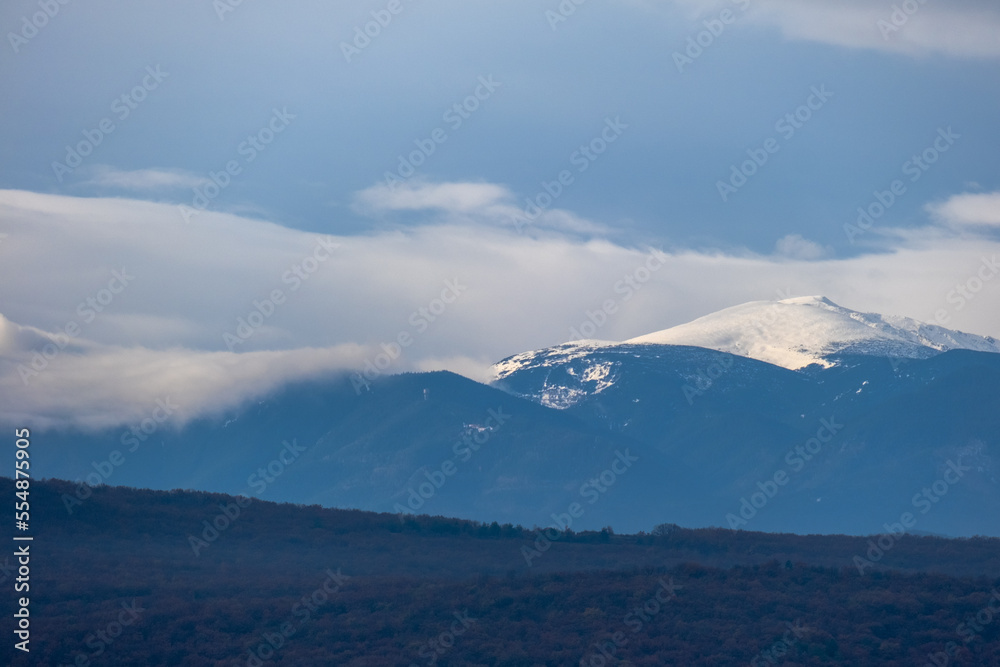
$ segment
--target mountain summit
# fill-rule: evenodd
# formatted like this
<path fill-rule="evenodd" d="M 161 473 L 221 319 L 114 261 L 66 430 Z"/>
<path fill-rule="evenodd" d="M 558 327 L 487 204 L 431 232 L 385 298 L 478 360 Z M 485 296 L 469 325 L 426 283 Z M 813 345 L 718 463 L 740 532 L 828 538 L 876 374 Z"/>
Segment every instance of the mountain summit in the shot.
<path fill-rule="evenodd" d="M 612 437 L 635 441 L 632 452 L 644 462 L 637 468 L 657 478 L 648 485 L 636 475 L 612 491 L 616 503 L 629 493 L 627 517 L 650 506 L 679 525 L 711 525 L 809 533 L 830 532 L 872 533 L 900 516 L 900 505 L 910 503 L 920 531 L 954 535 L 997 535 L 995 515 L 982 510 L 1000 503 L 999 445 L 1000 347 L 995 339 L 965 334 L 907 318 L 855 312 L 818 295 L 770 302 L 752 302 L 722 310 L 689 323 L 622 342 L 578 341 L 515 355 L 494 365 L 494 387 L 572 417 Z M 953 480 L 959 485 L 940 506 L 916 492 L 934 482 L 945 493 Z"/>
<path fill-rule="evenodd" d="M 960 349 L 999 353 L 1000 343 L 996 339 L 955 331 L 909 318 L 857 312 L 841 306 L 822 296 L 807 296 L 775 301 L 755 301 L 725 309 L 678 326 L 627 340 L 624 344 L 659 344 L 696 346 L 748 357 L 793 370 L 816 364 L 825 367 L 834 366 L 836 356 L 849 355 L 913 358 L 926 358 L 947 350 Z"/>
<path fill-rule="evenodd" d="M 507 358 L 493 365 L 494 380 L 503 380 L 520 371 L 551 367 L 575 360 L 580 363 L 617 352 L 644 355 L 636 346 L 686 346 L 732 354 L 795 371 L 814 365 L 823 368 L 835 367 L 841 357 L 850 356 L 915 359 L 925 359 L 950 350 L 968 350 L 1000 354 L 1000 342 L 994 338 L 965 333 L 903 317 L 859 312 L 845 308 L 822 296 L 807 296 L 774 301 L 755 301 L 717 311 L 688 323 L 630 339 L 620 343 L 594 340 L 576 341 L 540 350 L 525 352 Z M 591 390 L 599 391 L 613 381 L 611 367 L 603 359 L 576 373 L 597 383 Z M 558 405 L 567 397 L 554 397 L 551 404 Z"/>

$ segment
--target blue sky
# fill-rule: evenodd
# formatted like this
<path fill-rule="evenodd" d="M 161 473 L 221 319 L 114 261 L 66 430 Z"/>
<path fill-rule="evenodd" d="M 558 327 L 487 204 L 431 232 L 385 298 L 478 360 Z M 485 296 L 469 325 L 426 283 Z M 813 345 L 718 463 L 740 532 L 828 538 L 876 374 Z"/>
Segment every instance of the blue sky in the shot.
<path fill-rule="evenodd" d="M 374 224 L 350 211 L 352 194 L 374 183 L 442 122 L 442 113 L 474 91 L 478 76 L 491 75 L 502 85 L 419 170 L 430 181 L 484 181 L 505 184 L 520 198 L 534 195 L 600 127 L 606 116 L 621 116 L 629 131 L 558 204 L 613 225 L 635 241 L 769 251 L 778 237 L 795 232 L 844 254 L 859 251 L 848 243 L 840 225 L 913 154 L 924 149 L 940 126 L 953 126 L 964 140 L 891 214 L 892 225 L 921 225 L 923 204 L 966 190 L 971 182 L 988 191 L 997 187 L 996 117 L 999 81 L 995 57 L 955 56 L 927 46 L 911 55 L 880 48 L 847 48 L 789 37 L 777 26 L 753 20 L 735 3 L 715 3 L 737 18 L 681 73 L 672 57 L 721 12 L 711 3 L 586 2 L 553 31 L 540 3 L 401 2 L 401 11 L 349 64 L 339 48 L 387 2 L 357 2 L 333 11 L 317 3 L 243 3 L 219 19 L 210 1 L 113 5 L 68 3 L 15 55 L 8 36 L 0 73 L 18 93 L 3 100 L 3 187 L 81 195 L 122 193 L 84 186 L 86 167 L 101 164 L 121 170 L 178 169 L 201 177 L 231 159 L 242 138 L 258 129 L 276 106 L 297 115 L 293 129 L 213 204 L 218 209 L 256 208 L 290 227 L 325 232 L 358 231 Z M 750 149 L 774 134 L 775 121 L 803 104 L 812 85 L 826 85 L 835 95 L 736 196 L 723 203 L 715 186 Z M 170 74 L 66 182 L 58 183 L 50 166 L 92 125 L 110 115 L 110 102 L 137 84 L 150 64 Z M 3 9 L 4 26 L 39 9 L 34 2 L 10 2 Z M 898 43 L 912 24 L 883 41 L 874 22 L 869 27 L 875 47 Z M 891 3 L 855 3 L 880 8 L 891 17 Z M 910 22 L 936 9 L 924 4 Z"/>
<path fill-rule="evenodd" d="M 825 294 L 845 307 L 931 319 L 951 290 L 997 249 L 1000 197 L 997 119 L 1000 108 L 1000 8 L 988 1 L 635 0 L 520 2 L 259 2 L 17 2 L 0 7 L 0 77 L 7 92 L 0 100 L 0 276 L 0 312 L 18 332 L 56 332 L 79 315 L 75 306 L 110 280 L 110 271 L 130 263 L 148 270 L 75 341 L 96 348 L 113 374 L 115 349 L 182 350 L 194 367 L 202 354 L 294 354 L 337 349 L 329 364 L 343 366 L 369 359 L 456 275 L 470 283 L 468 291 L 390 370 L 449 368 L 476 377 L 501 356 L 559 342 L 654 247 L 674 258 L 600 334 L 618 340 L 671 326 L 729 305 L 787 292 Z M 317 234 L 337 239 L 348 257 L 332 260 L 250 339 L 233 350 L 223 336 L 281 281 L 284 270 L 310 254 Z M 996 288 L 990 285 L 947 323 L 973 333 L 1000 336 Z M 897 179 L 906 187 L 871 228 L 852 235 L 844 230 Z M 511 219 L 564 173 L 565 183 L 542 214 L 518 231 Z M 406 181 L 388 189 L 385 176 L 422 145 L 434 147 Z M 186 222 L 179 206 L 194 206 L 212 174 L 226 186 Z M 70 173 L 53 166 L 82 143 L 97 143 Z M 913 181 L 903 165 L 926 150 L 936 160 Z M 723 199 L 718 183 L 730 182 L 733 167 L 755 172 Z M 344 54 L 365 26 L 375 36 Z M 798 112 L 794 135 L 776 123 Z M 560 6 L 576 11 L 556 22 Z"/>

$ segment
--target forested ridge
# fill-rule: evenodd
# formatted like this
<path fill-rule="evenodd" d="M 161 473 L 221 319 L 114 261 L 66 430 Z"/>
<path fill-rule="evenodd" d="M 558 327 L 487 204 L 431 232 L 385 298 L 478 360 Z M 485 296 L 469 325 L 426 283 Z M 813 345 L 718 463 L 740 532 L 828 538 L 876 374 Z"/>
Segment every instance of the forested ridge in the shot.
<path fill-rule="evenodd" d="M 960 540 L 907 536 L 893 539 L 877 563 L 860 571 L 854 557 L 866 557 L 871 538 L 780 535 L 718 529 L 687 530 L 667 524 L 648 534 L 616 535 L 611 531 L 553 534 L 548 542 L 535 530 L 514 526 L 277 504 L 200 492 L 99 487 L 81 503 L 65 503 L 76 487 L 50 479 L 32 484 L 33 531 L 31 588 L 32 648 L 30 656 L 16 655 L 10 640 L 2 650 L 13 664 L 136 665 L 576 665 L 731 665 L 936 664 L 951 651 L 950 664 L 1000 665 L 1000 540 L 980 538 Z M 4 637 L 12 637 L 11 615 L 5 613 Z M 13 498 L 13 481 L 3 478 L 0 487 Z"/>

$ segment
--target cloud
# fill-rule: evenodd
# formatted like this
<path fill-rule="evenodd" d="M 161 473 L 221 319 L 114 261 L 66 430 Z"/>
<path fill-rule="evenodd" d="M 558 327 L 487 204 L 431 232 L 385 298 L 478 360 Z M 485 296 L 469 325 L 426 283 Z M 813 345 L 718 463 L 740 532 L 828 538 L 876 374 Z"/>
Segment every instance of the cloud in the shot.
<path fill-rule="evenodd" d="M 940 203 L 931 204 L 926 207 L 933 217 L 942 223 L 954 228 L 979 228 L 1000 227 L 1000 191 L 991 193 L 969 193 L 956 195 Z"/>
<path fill-rule="evenodd" d="M 0 314 L 0 358 L 10 359 L 16 357 L 25 357 L 35 350 L 40 350 L 47 344 L 55 342 L 52 335 L 44 331 L 34 327 L 19 325 Z M 63 347 L 69 353 L 79 353 L 85 350 L 85 342 L 82 346 L 79 341 L 69 340 Z"/>
<path fill-rule="evenodd" d="M 474 222 L 512 229 L 520 233 L 536 234 L 551 231 L 587 236 L 611 234 L 609 227 L 582 218 L 568 211 L 554 207 L 554 199 L 546 193 L 547 200 L 542 199 L 539 206 L 537 196 L 526 200 L 523 206 L 518 205 L 515 195 L 505 186 L 479 182 L 430 183 L 417 181 L 391 187 L 383 182 L 361 191 L 355 196 L 355 210 L 368 214 L 401 211 L 433 211 L 453 222 Z"/>
<path fill-rule="evenodd" d="M 438 358 L 426 358 L 418 360 L 414 367 L 416 371 L 427 372 L 446 369 L 476 381 L 486 383 L 494 380 L 494 375 L 490 369 L 492 365 L 497 360 L 483 357 L 475 358 L 464 356 L 453 356 Z"/>
<path fill-rule="evenodd" d="M 775 250 L 776 254 L 783 257 L 800 260 L 814 260 L 822 258 L 828 254 L 828 249 L 812 241 L 807 240 L 802 236 L 798 234 L 791 234 L 777 240 Z"/>
<path fill-rule="evenodd" d="M 54 336 L 48 336 L 48 348 L 0 354 L 0 395 L 4 396 L 0 419 L 6 423 L 31 423 L 37 428 L 63 427 L 71 424 L 89 429 L 98 429 L 142 421 L 162 400 L 177 406 L 170 418 L 172 425 L 180 426 L 197 417 L 213 414 L 263 396 L 289 382 L 358 369 L 366 351 L 358 345 L 343 345 L 321 349 L 307 348 L 285 351 L 261 351 L 242 354 L 185 350 L 152 350 L 140 347 L 94 346 L 85 342 L 86 354 L 60 349 Z"/>
<path fill-rule="evenodd" d="M 142 421 L 162 400 L 176 407 L 168 421 L 178 427 L 195 418 L 219 412 L 267 394 L 287 383 L 335 373 L 347 373 L 362 368 L 365 359 L 375 356 L 380 350 L 353 344 L 279 351 L 258 351 L 241 354 L 226 351 L 214 352 L 175 348 L 162 350 L 99 344 L 82 337 L 77 330 L 49 332 L 33 327 L 19 325 L 0 314 L 0 413 L 0 421 L 7 423 L 30 423 L 39 429 L 76 425 L 91 430 Z"/>
<path fill-rule="evenodd" d="M 488 183 L 459 182 L 434 184 L 418 183 L 406 183 L 392 187 L 385 184 L 379 184 L 366 189 L 357 194 L 357 201 L 363 210 L 368 209 L 375 211 L 440 209 L 453 212 L 465 212 L 483 208 L 511 198 L 510 192 L 504 187 Z"/>
<path fill-rule="evenodd" d="M 675 5 L 688 12 L 696 12 L 702 15 L 727 7 L 734 8 L 739 13 L 739 7 L 747 6 L 747 17 L 758 24 L 778 27 L 786 37 L 852 48 L 872 49 L 918 56 L 938 53 L 953 56 L 983 58 L 1000 58 L 1000 5 L 990 0 L 952 0 L 948 2 L 909 0 L 892 3 L 876 3 L 869 0 L 742 0 L 671 0 Z"/>
<path fill-rule="evenodd" d="M 97 165 L 88 170 L 89 178 L 79 185 L 105 187 L 133 191 L 148 191 L 177 189 L 194 187 L 206 182 L 205 178 L 182 170 L 160 169 L 121 170 L 105 165 Z"/>
<path fill-rule="evenodd" d="M 818 245 L 794 234 L 780 240 L 776 256 L 677 249 L 653 252 L 594 235 L 518 233 L 503 215 L 516 206 L 484 187 L 477 197 L 433 197 L 429 192 L 463 192 L 430 184 L 428 193 L 414 192 L 417 201 L 449 203 L 450 208 L 433 208 L 426 224 L 352 236 L 330 236 L 303 232 L 260 220 L 206 211 L 187 224 L 174 205 L 127 199 L 84 198 L 0 190 L 0 230 L 9 235 L 0 246 L 0 282 L 4 291 L 0 338 L 0 416 L 98 425 L 135 419 L 166 394 L 185 406 L 184 419 L 260 395 L 288 380 L 338 370 L 370 367 L 387 349 L 395 352 L 379 373 L 443 368 L 485 379 L 489 363 L 515 353 L 568 341 L 586 323 L 600 322 L 595 338 L 622 340 L 683 323 L 727 306 L 783 295 L 822 294 L 848 308 L 929 320 L 944 310 L 947 327 L 1000 338 L 1000 279 L 978 282 L 979 289 L 958 308 L 949 296 L 1000 254 L 999 242 L 938 225 L 880 236 L 878 252 L 847 258 L 818 255 Z M 55 335 L 71 342 L 24 384 L 19 367 L 58 343 Z M 545 215 L 574 218 L 573 213 L 552 208 Z"/>

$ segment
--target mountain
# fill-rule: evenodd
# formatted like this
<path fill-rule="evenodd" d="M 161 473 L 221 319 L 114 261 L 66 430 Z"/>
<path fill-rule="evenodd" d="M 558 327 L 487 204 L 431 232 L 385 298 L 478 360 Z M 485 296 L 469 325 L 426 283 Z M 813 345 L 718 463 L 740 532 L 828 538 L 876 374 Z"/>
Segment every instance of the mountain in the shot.
<path fill-rule="evenodd" d="M 840 306 L 820 295 L 769 302 L 753 302 L 725 309 L 679 326 L 631 339 L 625 343 L 651 344 L 692 345 L 749 357 L 794 370 L 813 364 L 830 368 L 838 356 L 849 355 L 907 358 L 926 358 L 942 351 L 961 349 L 1000 353 L 1000 343 L 996 339 L 954 331 L 908 318 L 857 312 Z"/>
<path fill-rule="evenodd" d="M 852 355 L 921 359 L 952 349 L 966 349 L 1000 354 L 1000 340 L 954 331 L 908 318 L 857 312 L 840 306 L 820 295 L 773 301 L 758 301 L 731 307 L 678 326 L 624 341 L 623 345 L 682 345 L 700 347 L 752 358 L 792 370 L 797 370 L 813 364 L 827 368 L 833 366 L 839 356 Z M 509 358 L 496 365 L 497 379 L 502 379 L 522 362 L 530 361 L 533 352 Z M 608 347 L 611 343 L 589 342 L 589 347 Z"/>
<path fill-rule="evenodd" d="M 31 465 L 40 477 L 158 489 L 183 488 L 231 493 L 269 500 L 410 514 L 421 513 L 533 525 L 551 523 L 551 513 L 565 512 L 569 503 L 580 499 L 579 486 L 611 466 L 621 452 L 630 456 L 637 443 L 560 411 L 548 408 L 448 372 L 436 372 L 379 377 L 368 390 L 358 393 L 347 375 L 290 384 L 265 398 L 217 415 L 205 416 L 178 430 L 163 428 L 146 437 L 128 425 L 104 431 L 55 430 L 38 433 Z M 613 522 L 620 529 L 650 529 L 661 517 L 653 510 L 624 522 L 620 520 L 637 497 L 638 489 L 605 498 L 576 522 L 575 527 L 600 528 Z M 649 460 L 643 471 L 632 473 L 649 485 L 671 473 Z"/>
<path fill-rule="evenodd" d="M 997 462 L 1000 427 L 1000 356 L 996 341 L 906 319 L 857 313 L 819 296 L 775 302 L 757 302 L 730 308 L 682 326 L 619 343 L 581 341 L 515 355 L 494 365 L 494 386 L 636 440 L 683 471 L 683 488 L 660 490 L 660 500 L 678 523 L 811 532 L 875 532 L 907 510 L 918 517 L 919 528 L 954 535 L 999 532 L 990 515 L 1000 508 Z M 936 486 L 951 496 L 921 493 L 946 476 L 954 477 L 951 466 L 971 466 L 956 483 Z M 764 498 L 754 494 L 774 491 L 773 476 L 786 480 L 776 494 Z M 819 433 L 824 424 L 836 424 L 836 433 Z M 810 442 L 819 452 L 800 453 Z M 762 507 L 746 507 L 752 499 Z"/>
<path fill-rule="evenodd" d="M 638 532 L 662 523 L 804 533 L 872 534 L 888 530 L 910 514 L 909 530 L 951 536 L 1000 535 L 995 517 L 1000 509 L 1000 358 L 994 341 L 897 318 L 858 314 L 817 297 L 729 309 L 686 325 L 688 345 L 650 342 L 660 333 L 621 343 L 582 341 L 516 355 L 495 364 L 496 380 L 487 386 L 445 371 L 380 377 L 360 392 L 345 374 L 289 384 L 266 396 L 220 414 L 206 415 L 178 429 L 162 427 L 148 436 L 134 425 L 96 432 L 76 429 L 37 431 L 32 461 L 33 474 L 79 482 L 78 493 L 64 499 L 69 513 L 89 488 L 103 483 L 160 489 L 186 488 L 244 495 L 269 500 L 409 514 L 417 513 L 520 524 Z M 799 354 L 790 367 L 710 347 L 723 344 L 759 355 Z M 766 331 L 749 326 L 769 311 L 774 314 Z"/>

